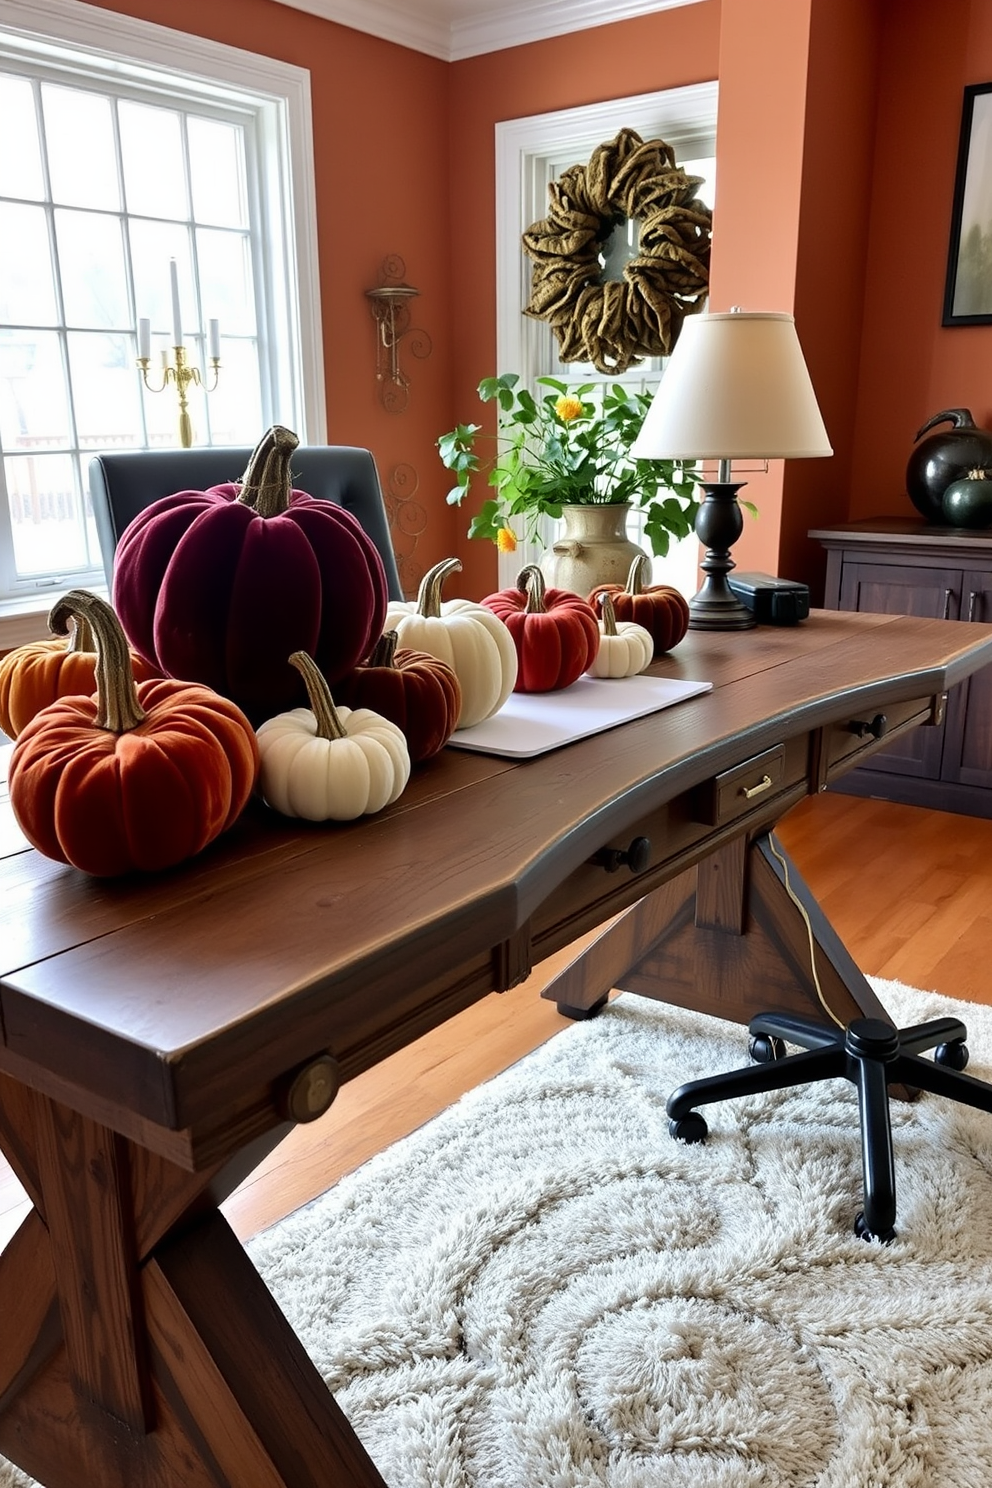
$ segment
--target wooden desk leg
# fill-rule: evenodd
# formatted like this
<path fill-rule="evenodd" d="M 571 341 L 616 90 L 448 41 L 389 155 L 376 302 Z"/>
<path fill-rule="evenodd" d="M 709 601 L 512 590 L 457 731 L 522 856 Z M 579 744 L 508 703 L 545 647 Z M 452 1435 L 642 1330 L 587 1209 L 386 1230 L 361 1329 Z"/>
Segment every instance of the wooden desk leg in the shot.
<path fill-rule="evenodd" d="M 49 1488 L 332 1488 L 385 1488 L 385 1483 L 228 1225 L 214 1207 L 244 1173 L 238 1155 L 208 1171 L 191 1174 L 6 1076 L 0 1076 L 0 1143 L 36 1205 L 0 1256 L 0 1451 Z"/>
<path fill-rule="evenodd" d="M 892 1021 L 819 907 L 797 869 L 768 831 L 751 839 L 741 836 L 632 906 L 544 989 L 542 996 L 556 1002 L 568 1016 L 587 1015 L 603 1004 L 606 990 L 615 987 L 745 1024 L 759 1011 L 786 1010 L 845 1023 L 862 1015 Z"/>

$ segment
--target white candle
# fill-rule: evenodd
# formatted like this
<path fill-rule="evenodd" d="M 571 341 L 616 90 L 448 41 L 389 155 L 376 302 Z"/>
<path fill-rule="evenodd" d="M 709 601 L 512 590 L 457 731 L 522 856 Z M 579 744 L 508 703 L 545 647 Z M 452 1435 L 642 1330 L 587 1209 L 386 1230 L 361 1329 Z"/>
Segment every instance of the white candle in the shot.
<path fill-rule="evenodd" d="M 219 319 L 212 318 L 208 320 L 208 354 L 211 359 L 219 360 L 220 356 L 220 338 Z"/>
<path fill-rule="evenodd" d="M 137 327 L 137 352 L 139 359 L 150 359 L 150 322 L 149 318 L 138 318 Z"/>
<path fill-rule="evenodd" d="M 176 261 L 173 257 L 170 261 L 170 271 L 173 329 L 173 346 L 178 347 L 182 346 L 183 342 L 179 295 L 177 265 Z"/>

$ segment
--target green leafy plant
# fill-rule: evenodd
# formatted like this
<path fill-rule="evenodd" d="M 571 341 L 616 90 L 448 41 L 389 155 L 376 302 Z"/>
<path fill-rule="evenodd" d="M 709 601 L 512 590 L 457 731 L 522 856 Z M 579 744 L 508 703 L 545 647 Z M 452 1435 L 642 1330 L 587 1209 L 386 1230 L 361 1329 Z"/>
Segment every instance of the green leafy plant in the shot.
<path fill-rule="evenodd" d="M 548 376 L 536 380 L 548 393 L 537 397 L 520 385 L 517 373 L 483 379 L 477 390 L 481 401 L 498 403 L 498 434 L 485 436 L 479 423 L 462 424 L 436 441 L 443 464 L 455 473 L 456 484 L 447 495 L 447 503 L 460 506 L 484 466 L 475 447 L 480 437 L 494 439 L 496 449 L 487 464 L 488 482 L 495 492 L 471 519 L 468 536 L 492 540 L 507 552 L 522 538 L 540 541 L 540 518 L 560 518 L 564 505 L 630 502 L 645 512 L 645 533 L 656 556 L 666 555 L 672 538 L 682 539 L 692 533 L 697 509 L 695 472 L 678 461 L 636 459 L 629 453 L 651 403 L 651 396 L 615 383 L 607 387 L 591 383 L 573 387 Z"/>

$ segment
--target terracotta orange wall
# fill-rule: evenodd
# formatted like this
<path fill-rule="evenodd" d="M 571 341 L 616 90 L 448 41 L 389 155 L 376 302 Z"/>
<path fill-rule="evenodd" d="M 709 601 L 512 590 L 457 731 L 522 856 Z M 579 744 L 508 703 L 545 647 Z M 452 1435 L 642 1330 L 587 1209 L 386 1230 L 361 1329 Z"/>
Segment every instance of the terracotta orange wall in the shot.
<path fill-rule="evenodd" d="M 638 93 L 710 80 L 718 76 L 720 7 L 717 0 L 708 1 L 452 63 L 450 174 L 452 183 L 452 340 L 454 421 L 484 421 L 485 413 L 475 393 L 481 377 L 512 368 L 496 368 L 495 241 L 495 126 L 497 122 Z M 495 587 L 497 566 L 493 546 L 466 539 L 466 510 L 458 510 L 457 555 L 462 559 L 464 592 L 478 597 Z"/>
<path fill-rule="evenodd" d="M 436 438 L 450 423 L 451 350 L 449 285 L 448 100 L 449 64 L 268 0 L 112 0 L 103 7 L 309 68 L 311 79 L 328 440 L 372 448 L 385 487 L 396 490 L 394 536 L 406 587 L 415 589 L 421 568 L 450 549 L 448 510 L 437 511 Z M 411 303 L 412 323 L 428 332 L 433 348 L 430 357 L 418 361 L 405 344 L 400 361 L 412 384 L 405 412 L 388 414 L 379 403 L 375 378 L 375 332 L 365 291 L 381 282 L 381 261 L 395 253 L 405 261 L 405 279 L 421 291 Z M 417 504 L 432 507 L 426 531 Z"/>
<path fill-rule="evenodd" d="M 967 84 L 992 81 L 992 9 L 987 0 L 942 0 L 938 7 L 925 0 L 885 0 L 882 42 L 886 62 L 881 75 L 872 211 L 867 246 L 867 280 L 856 430 L 851 472 L 850 516 L 855 519 L 881 514 L 915 517 L 915 511 L 905 493 L 905 467 L 917 430 L 932 414 L 949 407 L 969 407 L 978 423 L 988 427 L 992 419 L 992 326 L 941 327 L 941 320 L 963 89 Z"/>

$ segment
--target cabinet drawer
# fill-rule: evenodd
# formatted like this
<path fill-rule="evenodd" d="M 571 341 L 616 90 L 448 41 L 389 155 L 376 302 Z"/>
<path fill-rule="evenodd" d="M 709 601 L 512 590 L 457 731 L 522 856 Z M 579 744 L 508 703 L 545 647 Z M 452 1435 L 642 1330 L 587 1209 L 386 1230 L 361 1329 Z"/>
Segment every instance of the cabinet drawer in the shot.
<path fill-rule="evenodd" d="M 826 780 L 830 780 L 912 728 L 939 720 L 942 714 L 942 698 L 927 697 L 887 706 L 883 714 L 853 717 L 849 722 L 834 725 L 826 731 L 825 746 Z M 877 734 L 871 730 L 880 727 L 876 721 L 884 717 L 884 729 Z"/>

